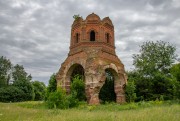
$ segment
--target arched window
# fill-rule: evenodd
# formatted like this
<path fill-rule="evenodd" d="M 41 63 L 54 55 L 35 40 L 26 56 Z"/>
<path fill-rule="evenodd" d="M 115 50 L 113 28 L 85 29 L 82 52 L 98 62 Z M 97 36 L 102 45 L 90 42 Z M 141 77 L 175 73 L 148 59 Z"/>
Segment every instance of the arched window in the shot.
<path fill-rule="evenodd" d="M 80 34 L 76 33 L 76 43 L 80 42 L 79 41 L 79 35 Z"/>
<path fill-rule="evenodd" d="M 95 32 L 92 30 L 90 33 L 90 41 L 95 41 Z"/>
<path fill-rule="evenodd" d="M 109 43 L 110 41 L 109 42 L 110 37 L 108 32 L 105 36 L 106 36 L 106 42 Z"/>

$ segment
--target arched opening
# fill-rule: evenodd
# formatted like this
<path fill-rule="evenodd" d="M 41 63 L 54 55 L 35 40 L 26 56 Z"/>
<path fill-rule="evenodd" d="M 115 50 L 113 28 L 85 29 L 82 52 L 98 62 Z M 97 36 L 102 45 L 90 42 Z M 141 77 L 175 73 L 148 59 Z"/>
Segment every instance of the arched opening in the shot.
<path fill-rule="evenodd" d="M 104 36 L 106 36 L 106 42 L 109 43 L 110 41 L 109 42 L 110 36 L 109 38 L 109 33 L 108 33 Z"/>
<path fill-rule="evenodd" d="M 95 33 L 93 29 L 90 33 L 90 41 L 95 41 Z"/>
<path fill-rule="evenodd" d="M 80 34 L 76 33 L 76 43 L 80 42 L 79 41 L 79 35 Z"/>
<path fill-rule="evenodd" d="M 116 78 L 114 74 L 113 73 L 112 69 L 106 69 L 105 71 L 106 75 L 106 79 L 104 84 L 100 90 L 99 94 L 99 98 L 101 103 L 110 102 L 116 102 L 116 95 L 114 87 L 115 89 L 115 80 Z"/>
<path fill-rule="evenodd" d="M 76 33 L 76 43 L 78 43 L 79 39 L 79 35 L 80 34 Z"/>
<path fill-rule="evenodd" d="M 68 93 L 71 93 L 76 94 L 76 98 L 81 101 L 86 101 L 85 88 L 85 83 L 84 68 L 83 69 L 82 65 L 79 64 L 75 64 L 71 66 L 67 74 L 66 82 L 67 81 L 69 81 L 66 86 L 66 91 L 67 89 Z"/>
<path fill-rule="evenodd" d="M 73 65 L 74 67 L 72 71 L 72 73 L 70 77 L 71 83 L 73 80 L 73 78 L 77 75 L 79 75 L 83 81 L 84 79 L 84 69 L 80 64 L 77 64 Z"/>

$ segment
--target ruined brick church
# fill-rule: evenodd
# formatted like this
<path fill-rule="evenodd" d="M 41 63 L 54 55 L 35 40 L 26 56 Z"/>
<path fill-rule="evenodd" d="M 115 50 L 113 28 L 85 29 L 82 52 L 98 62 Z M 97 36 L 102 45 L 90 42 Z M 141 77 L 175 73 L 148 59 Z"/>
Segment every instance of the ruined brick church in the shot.
<path fill-rule="evenodd" d="M 105 84 L 106 76 L 105 70 L 109 70 L 113 74 L 114 80 L 114 90 L 116 98 L 116 103 L 121 103 L 125 102 L 124 88 L 127 82 L 127 78 L 125 74 L 124 66 L 120 60 L 117 56 L 115 52 L 115 47 L 114 28 L 113 24 L 109 17 L 106 17 L 101 20 L 99 16 L 93 13 L 88 15 L 85 20 L 81 17 L 76 18 L 72 25 L 71 31 L 70 46 L 70 50 L 66 59 L 61 65 L 56 77 L 57 85 L 63 87 L 68 94 L 70 91 L 71 79 L 73 74 L 79 73 L 84 76 L 85 90 L 86 97 L 89 104 L 100 104 L 99 93 L 102 87 Z"/>

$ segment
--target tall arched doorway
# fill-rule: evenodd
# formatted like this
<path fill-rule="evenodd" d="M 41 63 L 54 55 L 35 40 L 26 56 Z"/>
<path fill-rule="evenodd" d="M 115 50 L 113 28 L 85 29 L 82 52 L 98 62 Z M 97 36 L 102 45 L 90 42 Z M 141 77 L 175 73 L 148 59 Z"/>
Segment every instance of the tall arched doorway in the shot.
<path fill-rule="evenodd" d="M 66 85 L 66 90 L 68 90 L 68 93 L 75 93 L 72 91 L 75 91 L 76 95 L 78 100 L 82 101 L 83 100 L 85 101 L 86 100 L 85 91 L 85 83 L 84 68 L 82 67 L 83 66 L 79 64 L 76 64 L 72 65 L 69 69 L 69 70 L 67 74 L 66 81 L 70 81 L 68 82 L 69 84 L 68 88 Z M 72 89 L 74 90 L 71 90 Z"/>
<path fill-rule="evenodd" d="M 106 76 L 105 82 L 101 89 L 100 88 L 99 97 L 101 103 L 110 102 L 116 102 L 116 98 L 115 87 L 115 83 L 116 75 L 113 73 L 115 73 L 113 69 L 112 69 L 109 68 L 105 70 Z"/>

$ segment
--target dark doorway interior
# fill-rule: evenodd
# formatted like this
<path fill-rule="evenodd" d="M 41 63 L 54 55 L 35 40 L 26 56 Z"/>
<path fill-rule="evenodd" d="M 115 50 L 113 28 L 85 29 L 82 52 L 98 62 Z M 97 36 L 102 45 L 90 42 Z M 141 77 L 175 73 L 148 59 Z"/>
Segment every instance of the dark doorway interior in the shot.
<path fill-rule="evenodd" d="M 109 33 L 107 33 L 106 36 L 107 43 L 109 43 Z"/>
<path fill-rule="evenodd" d="M 80 34 L 76 33 L 76 43 L 80 42 L 79 41 L 79 35 Z"/>
<path fill-rule="evenodd" d="M 92 30 L 90 33 L 90 41 L 95 41 L 95 32 Z"/>
<path fill-rule="evenodd" d="M 114 90 L 114 79 L 115 79 L 111 71 L 112 70 L 107 69 L 105 70 L 106 74 L 106 78 L 105 83 L 102 87 L 99 94 L 99 98 L 101 103 L 110 102 L 115 102 L 116 100 L 116 94 Z"/>
<path fill-rule="evenodd" d="M 71 82 L 72 82 L 74 77 L 77 75 L 79 75 L 83 81 L 84 79 L 84 70 L 82 66 L 80 65 L 75 65 L 75 66 L 72 72 L 71 77 Z"/>

